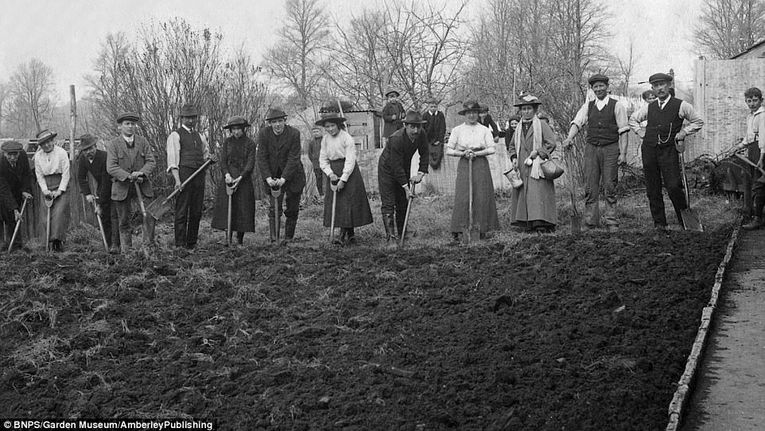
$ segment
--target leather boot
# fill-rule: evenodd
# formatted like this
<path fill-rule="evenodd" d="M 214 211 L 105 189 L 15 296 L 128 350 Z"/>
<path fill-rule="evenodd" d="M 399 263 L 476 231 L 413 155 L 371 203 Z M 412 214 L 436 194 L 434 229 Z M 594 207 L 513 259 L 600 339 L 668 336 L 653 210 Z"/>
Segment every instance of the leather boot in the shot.
<path fill-rule="evenodd" d="M 392 239 L 397 242 L 398 236 L 396 234 L 394 223 L 394 218 L 393 214 L 382 214 L 386 235 L 386 240 L 388 243 Z"/>
<path fill-rule="evenodd" d="M 756 230 L 762 227 L 763 225 L 763 219 L 764 218 L 755 216 L 752 220 L 752 221 L 748 223 L 743 225 L 742 228 L 746 230 Z"/>
<path fill-rule="evenodd" d="M 120 235 L 120 249 L 122 253 L 128 253 L 132 247 L 132 233 L 130 232 L 120 232 L 119 237 Z"/>
<path fill-rule="evenodd" d="M 245 233 L 246 232 L 237 232 L 237 244 L 239 245 L 243 245 L 243 241 Z"/>
<path fill-rule="evenodd" d="M 286 241 L 287 240 L 291 240 L 294 238 L 295 230 L 296 230 L 297 218 L 293 218 L 291 217 L 286 219 L 285 224 L 285 229 L 284 233 Z"/>
<path fill-rule="evenodd" d="M 273 218 L 269 218 L 270 239 L 271 244 L 276 242 L 276 232 L 275 219 Z"/>

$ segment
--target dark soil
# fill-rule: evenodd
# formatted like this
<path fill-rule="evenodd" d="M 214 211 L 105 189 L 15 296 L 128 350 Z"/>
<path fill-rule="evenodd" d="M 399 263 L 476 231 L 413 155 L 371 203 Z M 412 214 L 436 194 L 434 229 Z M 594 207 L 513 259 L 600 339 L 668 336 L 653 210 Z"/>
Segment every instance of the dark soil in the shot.
<path fill-rule="evenodd" d="M 0 417 L 120 418 L 187 417 L 216 419 L 221 429 L 332 429 L 657 430 L 666 427 L 668 406 L 688 354 L 731 229 L 702 234 L 673 232 L 669 235 L 622 232 L 617 235 L 541 236 L 511 247 L 497 244 L 467 248 L 417 249 L 387 252 L 369 248 L 210 248 L 189 256 L 163 255 L 161 261 L 71 253 L 53 256 L 4 255 L 0 263 L 2 290 L 0 294 Z"/>

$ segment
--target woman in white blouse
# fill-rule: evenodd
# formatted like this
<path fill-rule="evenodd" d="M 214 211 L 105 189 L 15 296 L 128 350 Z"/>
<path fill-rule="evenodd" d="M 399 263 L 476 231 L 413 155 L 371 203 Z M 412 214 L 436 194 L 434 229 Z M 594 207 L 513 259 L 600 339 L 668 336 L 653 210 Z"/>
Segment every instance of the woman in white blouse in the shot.
<path fill-rule="evenodd" d="M 355 235 L 354 228 L 373 223 L 371 211 L 365 188 L 364 182 L 357 164 L 357 151 L 355 143 L 351 135 L 346 131 L 345 119 L 335 113 L 328 113 L 315 124 L 324 127 L 325 134 L 322 140 L 319 158 L 319 165 L 322 171 L 329 177 L 330 181 L 325 184 L 324 227 L 331 227 L 333 194 L 331 188 L 336 183 L 335 227 L 341 227 L 340 243 L 350 245 L 355 243 Z"/>
<path fill-rule="evenodd" d="M 68 226 L 69 212 L 69 203 L 68 198 L 65 194 L 70 178 L 70 163 L 67 152 L 63 148 L 55 146 L 54 139 L 57 134 L 46 129 L 37 134 L 39 148 L 34 157 L 35 175 L 44 199 L 52 199 L 53 203 L 50 209 L 51 215 L 50 236 L 51 248 L 57 252 L 62 251 Z"/>
<path fill-rule="evenodd" d="M 455 200 L 451 223 L 451 230 L 454 243 L 458 243 L 462 232 L 469 227 L 469 185 L 468 181 L 472 181 L 473 195 L 473 224 L 479 228 L 481 238 L 485 238 L 487 232 L 498 229 L 499 225 L 492 178 L 489 163 L 486 157 L 495 153 L 495 143 L 490 129 L 478 123 L 481 107 L 476 101 L 467 101 L 458 113 L 465 116 L 465 122 L 452 130 L 446 148 L 446 156 L 460 157 L 458 165 L 455 192 Z M 473 161 L 471 180 L 468 174 L 468 159 Z"/>

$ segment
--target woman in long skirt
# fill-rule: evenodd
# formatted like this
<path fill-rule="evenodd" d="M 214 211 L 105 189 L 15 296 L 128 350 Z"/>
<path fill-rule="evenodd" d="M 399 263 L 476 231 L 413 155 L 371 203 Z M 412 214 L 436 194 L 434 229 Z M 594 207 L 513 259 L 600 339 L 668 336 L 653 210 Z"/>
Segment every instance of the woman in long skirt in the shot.
<path fill-rule="evenodd" d="M 485 238 L 487 232 L 498 229 L 499 225 L 494 192 L 494 188 L 487 156 L 495 153 L 495 145 L 491 130 L 478 123 L 479 113 L 482 108 L 477 102 L 469 101 L 464 104 L 462 110 L 457 113 L 465 116 L 465 122 L 452 130 L 446 148 L 446 155 L 460 158 L 458 165 L 455 192 L 455 199 L 451 223 L 451 230 L 454 243 L 459 243 L 461 233 L 470 228 L 469 223 L 469 181 L 472 181 L 473 197 L 472 207 L 473 211 L 473 225 L 479 228 L 481 238 Z M 469 178 L 469 163 L 472 159 L 472 178 Z"/>
<path fill-rule="evenodd" d="M 541 233 L 554 231 L 557 221 L 557 212 L 555 198 L 555 190 L 553 180 L 545 178 L 541 170 L 540 164 L 545 160 L 549 159 L 556 146 L 556 136 L 548 124 L 537 117 L 538 108 L 541 103 L 536 96 L 527 95 L 521 97 L 515 106 L 519 107 L 522 119 L 513 136 L 513 144 L 509 146 L 509 154 L 511 162 L 519 172 L 524 184 L 519 188 L 513 189 L 511 197 L 511 224 L 529 230 Z"/>
<path fill-rule="evenodd" d="M 357 164 L 357 152 L 354 140 L 345 130 L 345 118 L 330 112 L 315 124 L 324 127 L 326 133 L 322 141 L 319 159 L 319 165 L 323 172 L 329 177 L 330 181 L 326 183 L 324 198 L 324 227 L 331 227 L 333 199 L 336 199 L 335 206 L 335 227 L 341 227 L 340 243 L 346 245 L 355 244 L 355 235 L 354 228 L 373 223 L 371 211 L 363 179 Z M 336 193 L 330 189 L 336 184 Z"/>
<path fill-rule="evenodd" d="M 46 129 L 37 135 L 39 148 L 34 157 L 35 175 L 44 199 L 53 201 L 50 210 L 50 245 L 53 251 L 58 252 L 63 251 L 63 244 L 65 240 L 69 222 L 69 198 L 66 193 L 70 178 L 70 164 L 67 152 L 62 148 L 55 145 L 54 140 L 57 134 Z"/>
<path fill-rule="evenodd" d="M 237 244 L 242 245 L 245 232 L 254 232 L 255 194 L 252 178 L 252 174 L 255 163 L 255 143 L 246 134 L 246 130 L 250 125 L 244 117 L 236 116 L 231 118 L 224 128 L 230 130 L 230 135 L 223 143 L 219 160 L 220 168 L 224 178 L 218 189 L 213 217 L 211 225 L 214 229 L 227 230 L 228 218 L 228 195 L 226 189 L 227 185 L 234 185 L 236 188 L 232 196 L 231 225 L 231 232 L 237 231 Z"/>

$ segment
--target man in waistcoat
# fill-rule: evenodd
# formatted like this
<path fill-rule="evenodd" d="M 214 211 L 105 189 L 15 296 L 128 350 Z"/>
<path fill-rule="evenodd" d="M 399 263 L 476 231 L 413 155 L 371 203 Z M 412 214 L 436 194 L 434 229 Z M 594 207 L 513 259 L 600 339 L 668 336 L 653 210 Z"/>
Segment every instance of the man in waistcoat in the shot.
<path fill-rule="evenodd" d="M 111 191 L 112 187 L 112 178 L 107 171 L 107 152 L 96 148 L 98 139 L 90 134 L 81 135 L 78 149 L 79 155 L 77 162 L 77 168 L 76 177 L 81 191 L 89 205 L 94 205 L 95 210 L 101 219 L 107 244 L 109 248 L 109 252 L 114 254 L 119 253 L 119 233 L 117 228 L 119 218 L 115 209 L 112 205 Z M 96 190 L 90 188 L 93 181 Z"/>
<path fill-rule="evenodd" d="M 268 213 L 271 243 L 276 241 L 276 222 L 274 211 L 276 207 L 282 212 L 282 202 L 286 201 L 286 207 L 283 212 L 285 217 L 284 239 L 293 240 L 297 222 L 301 195 L 306 182 L 305 174 L 300 159 L 301 150 L 300 131 L 286 123 L 287 114 L 280 108 L 270 108 L 265 119 L 269 125 L 260 129 L 257 139 L 257 162 L 262 179 L 267 187 L 263 188 L 269 195 L 272 188 L 280 188 L 282 192 L 278 199 L 270 198 L 271 205 Z"/>
<path fill-rule="evenodd" d="M 594 74 L 588 81 L 596 97 L 594 101 L 584 102 L 571 124 L 568 136 L 563 143 L 565 148 L 570 148 L 573 138 L 586 127 L 587 133 L 584 155 L 585 189 L 585 225 L 590 228 L 595 228 L 600 224 L 599 209 L 599 198 L 602 184 L 606 205 L 604 213 L 605 225 L 611 233 L 618 229 L 616 186 L 618 178 L 618 165 L 626 162 L 629 130 L 627 114 L 627 110 L 623 103 L 608 95 L 609 78 L 601 74 Z"/>
<path fill-rule="evenodd" d="M 656 73 L 649 78 L 652 88 L 656 92 L 658 99 L 632 114 L 629 120 L 629 127 L 642 138 L 641 152 L 646 185 L 646 191 L 655 229 L 662 231 L 668 230 L 661 187 L 663 183 L 675 210 L 679 225 L 683 225 L 681 211 L 688 207 L 684 193 L 678 154 L 685 151 L 685 138 L 701 129 L 704 123 L 690 103 L 671 96 L 670 87 L 673 79 L 671 75 L 663 73 Z M 648 120 L 644 130 L 639 126 L 643 120 Z"/>
<path fill-rule="evenodd" d="M 27 208 L 32 204 L 32 187 L 33 177 L 28 157 L 21 143 L 11 140 L 3 143 L 1 148 L 3 154 L 0 160 L 0 177 L 4 179 L 14 200 L 17 205 L 9 205 L 0 212 L 0 219 L 4 227 L 4 232 L 0 232 L 0 235 L 5 234 L 6 241 L 10 241 L 16 224 L 16 208 L 20 209 L 23 205 L 24 199 L 28 199 Z M 14 243 L 14 249 L 22 248 L 23 244 L 23 238 L 20 230 Z"/>
<path fill-rule="evenodd" d="M 111 198 L 116 209 L 118 218 L 119 240 L 120 250 L 124 253 L 129 252 L 132 246 L 132 228 L 131 224 L 132 208 L 131 202 L 137 202 L 139 197 L 135 185 L 139 184 L 142 199 L 152 198 L 154 194 L 149 175 L 155 170 L 156 162 L 151 146 L 145 138 L 135 134 L 140 117 L 137 113 L 127 112 L 118 115 L 117 122 L 120 135 L 113 139 L 106 145 L 107 152 L 106 159 L 106 170 L 112 178 L 111 191 Z M 154 238 L 155 224 L 153 217 L 149 216 L 143 219 L 143 247 L 155 246 Z M 116 252 L 116 248 L 109 251 Z"/>
<path fill-rule="evenodd" d="M 176 189 L 204 164 L 210 156 L 210 152 L 206 139 L 195 128 L 200 113 L 194 104 L 186 104 L 181 107 L 180 118 L 181 126 L 176 129 L 168 136 L 166 145 L 168 170 L 173 177 Z M 205 186 L 205 172 L 199 172 L 176 196 L 174 223 L 175 247 L 194 250 L 198 240 L 198 231 L 203 209 Z"/>

